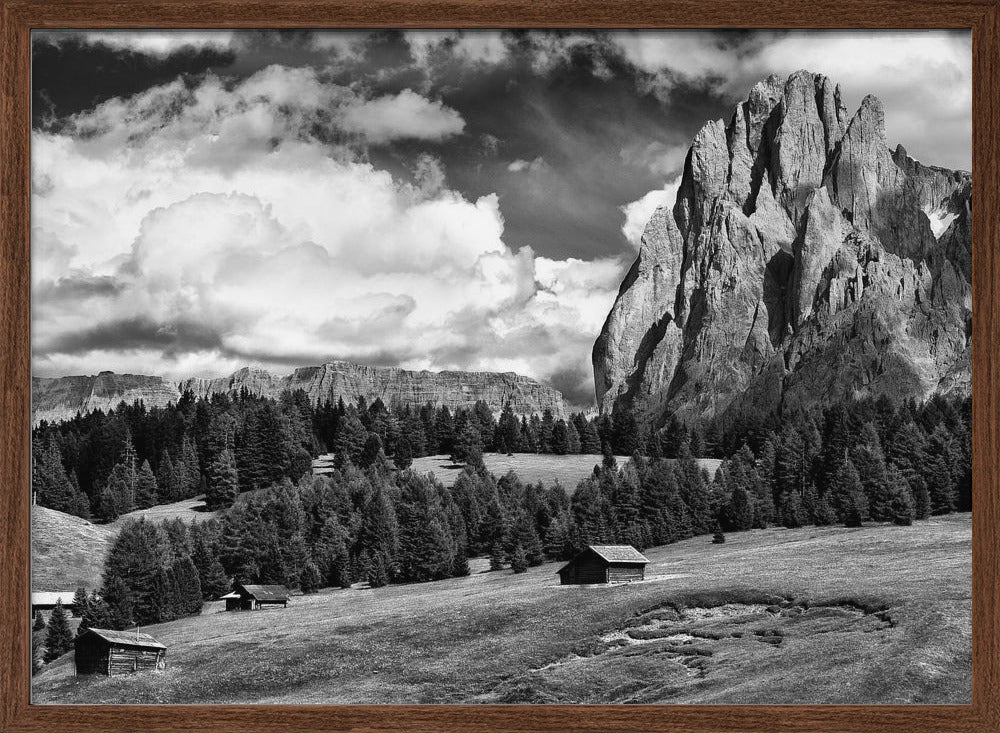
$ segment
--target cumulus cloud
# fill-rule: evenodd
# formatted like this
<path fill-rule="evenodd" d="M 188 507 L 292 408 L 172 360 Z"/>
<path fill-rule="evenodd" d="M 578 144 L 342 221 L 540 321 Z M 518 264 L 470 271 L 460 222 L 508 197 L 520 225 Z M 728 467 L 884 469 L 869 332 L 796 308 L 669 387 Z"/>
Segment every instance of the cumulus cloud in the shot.
<path fill-rule="evenodd" d="M 376 99 L 356 101 L 345 109 L 342 125 L 345 130 L 364 134 L 372 143 L 384 143 L 392 140 L 411 138 L 440 141 L 462 132 L 465 124 L 460 114 L 437 101 L 431 101 L 409 89 L 405 89 L 397 95 L 388 95 Z"/>
<path fill-rule="evenodd" d="M 650 191 L 638 200 L 623 205 L 619 208 L 625 216 L 625 220 L 622 226 L 622 232 L 628 242 L 638 251 L 646 225 L 656 209 L 662 206 L 674 206 L 682 177 L 678 176 L 666 184 L 663 188 Z"/>
<path fill-rule="evenodd" d="M 352 90 L 334 87 L 307 70 L 272 67 L 238 85 L 227 85 L 210 75 L 193 87 L 178 83 L 155 88 L 127 100 L 115 99 L 75 118 L 60 131 L 36 132 L 33 141 L 33 293 L 33 344 L 38 374 L 76 373 L 107 369 L 167 375 L 223 374 L 250 361 L 278 369 L 340 357 L 427 369 L 510 369 L 544 379 L 570 363 L 580 363 L 612 302 L 623 269 L 619 260 L 552 260 L 536 256 L 529 246 L 514 250 L 503 241 L 503 216 L 495 193 L 471 200 L 448 188 L 443 164 L 432 155 L 419 156 L 411 183 L 378 169 L 337 141 L 342 110 L 366 103 Z M 391 134 L 384 125 L 375 137 Z"/>

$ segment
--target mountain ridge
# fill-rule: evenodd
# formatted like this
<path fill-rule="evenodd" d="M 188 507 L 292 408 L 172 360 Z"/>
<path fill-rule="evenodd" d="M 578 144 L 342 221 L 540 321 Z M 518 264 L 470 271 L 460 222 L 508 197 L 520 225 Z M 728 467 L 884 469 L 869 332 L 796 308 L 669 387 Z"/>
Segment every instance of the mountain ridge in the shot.
<path fill-rule="evenodd" d="M 569 412 L 561 393 L 531 378 L 511 372 L 415 371 L 392 367 L 375 367 L 342 361 L 330 361 L 320 365 L 300 367 L 283 376 L 248 365 L 223 378 L 192 378 L 173 383 L 158 376 L 122 374 L 104 371 L 95 376 L 32 377 L 32 422 L 37 425 L 41 420 L 56 422 L 99 409 L 105 411 L 116 408 L 122 401 L 130 404 L 141 399 L 147 407 L 162 406 L 177 401 L 185 391 L 189 391 L 199 398 L 221 393 L 235 394 L 244 389 L 257 396 L 278 397 L 283 391 L 303 389 L 313 402 L 342 399 L 350 403 L 361 397 L 370 402 L 379 397 L 387 404 L 445 405 L 452 409 L 471 406 L 481 398 L 498 414 L 508 402 L 515 413 L 528 415 L 550 409 L 556 419 L 568 417 Z"/>
<path fill-rule="evenodd" d="M 727 124 L 720 120 L 706 122 L 690 146 L 675 203 L 658 208 L 646 226 L 637 255 L 593 349 L 596 395 L 602 411 L 629 410 L 653 428 L 674 416 L 694 421 L 792 409 L 867 394 L 922 399 L 936 392 L 967 391 L 971 312 L 971 176 L 966 172 L 925 165 L 909 157 L 901 145 L 891 151 L 886 141 L 884 111 L 878 98 L 867 95 L 853 116 L 848 116 L 838 87 L 824 76 L 801 70 L 785 79 L 774 75 L 755 85 Z"/>

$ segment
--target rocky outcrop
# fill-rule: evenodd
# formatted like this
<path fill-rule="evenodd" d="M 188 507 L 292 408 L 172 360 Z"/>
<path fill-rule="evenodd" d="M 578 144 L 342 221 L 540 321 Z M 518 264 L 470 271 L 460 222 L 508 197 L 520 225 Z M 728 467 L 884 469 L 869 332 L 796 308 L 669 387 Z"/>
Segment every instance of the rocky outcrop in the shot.
<path fill-rule="evenodd" d="M 131 404 L 140 400 L 148 407 L 163 406 L 176 401 L 180 395 L 177 386 L 157 376 L 118 374 L 108 371 L 104 371 L 95 376 L 75 376 L 55 378 L 45 378 L 33 377 L 32 382 L 32 413 L 33 425 L 43 421 L 55 422 L 71 419 L 78 413 L 83 414 L 98 410 L 107 411 L 117 407 L 122 401 Z"/>
<path fill-rule="evenodd" d="M 43 420 L 56 422 L 95 410 L 109 411 L 123 402 L 130 404 L 140 400 L 148 407 L 161 407 L 178 400 L 183 392 L 190 391 L 200 398 L 222 393 L 236 394 L 243 390 L 258 396 L 278 397 L 286 390 L 304 390 L 313 402 L 344 400 L 351 404 L 361 397 L 370 402 L 379 397 L 386 405 L 445 405 L 452 409 L 471 406 L 483 399 L 497 415 L 508 403 L 518 415 L 542 414 L 548 408 L 557 419 L 568 417 L 568 412 L 562 396 L 559 392 L 534 380 L 514 373 L 409 371 L 396 368 L 374 367 L 344 362 L 331 362 L 319 366 L 298 368 L 289 376 L 277 376 L 264 370 L 246 367 L 225 378 L 211 379 L 193 378 L 175 385 L 155 376 L 120 375 L 105 371 L 98 375 L 55 378 L 33 378 L 32 383 L 32 413 L 34 425 Z"/>
<path fill-rule="evenodd" d="M 446 371 L 440 372 L 412 371 L 391 367 L 376 367 L 338 361 L 316 366 L 298 368 L 289 376 L 278 377 L 261 370 L 245 368 L 224 379 L 193 379 L 180 383 L 181 392 L 189 390 L 197 396 L 207 396 L 217 393 L 236 394 L 243 388 L 256 395 L 276 397 L 285 391 L 304 390 L 313 402 L 335 402 L 342 397 L 349 404 L 362 397 L 369 403 L 379 398 L 387 405 L 423 405 L 446 406 L 451 409 L 472 407 L 478 399 L 485 401 L 495 413 L 499 413 L 508 403 L 516 414 L 541 414 L 548 408 L 557 419 L 568 415 L 562 394 L 532 379 L 513 373 Z"/>
<path fill-rule="evenodd" d="M 690 149 L 675 204 L 656 210 L 645 230 L 639 252 L 596 343 L 593 356 L 598 401 L 602 410 L 629 409 L 653 427 L 673 415 L 689 419 L 767 412 L 866 394 L 923 398 L 937 391 L 967 392 L 971 311 L 970 175 L 924 165 L 886 144 L 883 106 L 869 95 L 849 118 L 838 89 L 828 78 L 801 70 L 784 80 L 774 75 L 755 85 L 728 124 L 712 120 L 697 134 Z"/>

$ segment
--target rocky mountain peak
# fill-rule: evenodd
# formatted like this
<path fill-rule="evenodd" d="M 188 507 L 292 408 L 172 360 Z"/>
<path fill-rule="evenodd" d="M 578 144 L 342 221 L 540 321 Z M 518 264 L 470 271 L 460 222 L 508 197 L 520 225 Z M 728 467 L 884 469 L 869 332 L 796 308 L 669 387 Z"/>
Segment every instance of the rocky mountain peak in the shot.
<path fill-rule="evenodd" d="M 637 256 L 593 350 L 597 398 L 603 410 L 630 409 L 654 426 L 674 414 L 693 419 L 786 407 L 863 393 L 922 398 L 938 390 L 966 384 L 971 246 L 968 223 L 971 185 L 968 173 L 923 165 L 887 143 L 883 103 L 870 94 L 850 116 L 837 86 L 825 76 L 801 70 L 784 79 L 773 75 L 754 85 L 727 123 L 709 120 L 696 135 L 689 150 L 675 203 L 655 211 L 644 232 Z"/>

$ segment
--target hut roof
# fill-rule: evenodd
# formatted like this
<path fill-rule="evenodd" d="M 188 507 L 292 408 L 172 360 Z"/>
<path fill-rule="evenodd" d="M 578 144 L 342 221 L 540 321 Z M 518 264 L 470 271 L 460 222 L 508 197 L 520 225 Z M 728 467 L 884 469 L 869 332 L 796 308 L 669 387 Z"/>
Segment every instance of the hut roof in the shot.
<path fill-rule="evenodd" d="M 594 552 L 609 563 L 647 563 L 650 561 L 631 545 L 591 545 L 586 548 Z"/>
<path fill-rule="evenodd" d="M 56 592 L 31 592 L 31 605 L 54 605 L 61 600 L 63 605 L 72 605 L 76 591 L 60 591 Z"/>
<path fill-rule="evenodd" d="M 567 563 L 557 571 L 558 575 L 569 568 L 583 556 L 592 553 L 608 563 L 632 564 L 636 565 L 650 563 L 647 558 L 630 545 L 590 545 L 575 556 Z"/>
<path fill-rule="evenodd" d="M 147 647 L 151 647 L 165 650 L 167 647 L 148 634 L 131 631 L 105 630 L 105 629 L 90 628 L 84 633 L 91 633 L 111 643 Z"/>
<path fill-rule="evenodd" d="M 288 589 L 282 585 L 253 585 L 249 584 L 240 586 L 247 594 L 259 601 L 287 601 L 289 597 Z"/>

